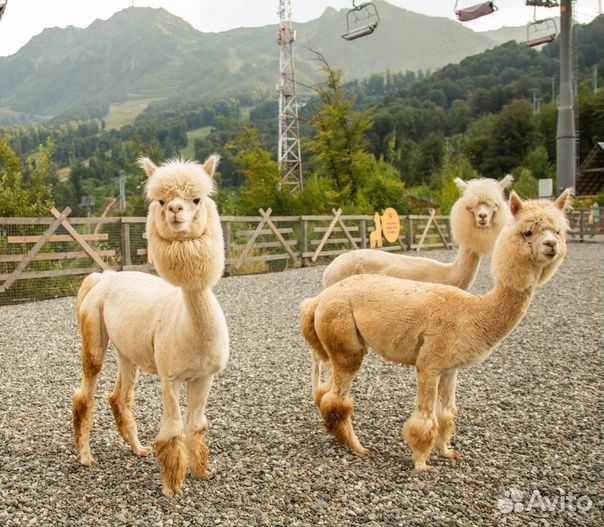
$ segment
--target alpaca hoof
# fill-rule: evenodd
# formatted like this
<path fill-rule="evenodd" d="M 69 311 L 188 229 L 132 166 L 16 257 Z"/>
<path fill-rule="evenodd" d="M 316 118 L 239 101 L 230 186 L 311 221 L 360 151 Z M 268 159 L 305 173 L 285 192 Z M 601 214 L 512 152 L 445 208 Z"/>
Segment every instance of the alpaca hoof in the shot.
<path fill-rule="evenodd" d="M 172 497 L 182 495 L 182 489 L 181 487 L 169 488 L 165 486 L 162 487 L 162 492 L 164 496 L 168 497 Z"/>
<path fill-rule="evenodd" d="M 213 470 L 208 469 L 203 472 L 199 473 L 193 473 L 192 471 L 192 476 L 197 479 L 207 481 L 211 479 L 215 476 L 216 472 Z"/>
<path fill-rule="evenodd" d="M 80 455 L 78 459 L 78 460 L 82 465 L 87 466 L 94 466 L 98 464 L 96 460 L 90 455 Z"/>
<path fill-rule="evenodd" d="M 455 450 L 446 450 L 448 451 L 440 452 L 438 456 L 444 458 L 449 459 L 453 459 L 455 460 L 460 459 L 461 456 L 459 452 Z"/>
<path fill-rule="evenodd" d="M 150 455 L 153 451 L 153 447 L 144 447 L 140 447 L 135 449 L 133 449 L 134 454 L 141 457 L 146 457 Z"/>
<path fill-rule="evenodd" d="M 372 457 L 372 453 L 370 450 L 363 447 L 359 447 L 352 450 L 352 453 L 357 456 L 362 457 Z"/>
<path fill-rule="evenodd" d="M 426 473 L 430 474 L 435 472 L 434 468 L 424 463 L 419 463 L 415 465 L 415 470 L 422 473 Z"/>

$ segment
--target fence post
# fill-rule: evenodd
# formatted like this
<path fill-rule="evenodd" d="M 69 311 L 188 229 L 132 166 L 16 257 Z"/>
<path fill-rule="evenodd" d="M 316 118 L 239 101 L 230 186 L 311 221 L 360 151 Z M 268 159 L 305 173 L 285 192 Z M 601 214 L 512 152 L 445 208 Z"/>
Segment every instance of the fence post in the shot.
<path fill-rule="evenodd" d="M 407 250 L 411 252 L 414 241 L 413 224 L 413 222 L 410 215 L 406 215 L 407 227 Z"/>
<path fill-rule="evenodd" d="M 132 262 L 131 261 L 130 235 L 130 224 L 125 222 L 123 216 L 121 219 L 122 255 L 122 268 L 125 266 L 130 266 Z"/>
<path fill-rule="evenodd" d="M 224 275 L 229 277 L 230 273 L 230 265 L 229 261 L 231 253 L 231 225 L 230 221 L 223 221 L 223 235 L 225 255 L 225 264 Z"/>
<path fill-rule="evenodd" d="M 308 252 L 308 224 L 306 220 L 300 217 L 301 225 L 301 238 L 300 242 L 301 252 L 301 263 L 302 267 L 308 266 L 308 261 L 304 254 Z"/>
<path fill-rule="evenodd" d="M 449 244 L 451 248 L 453 248 L 454 242 L 452 234 L 451 221 L 450 216 L 448 216 L 446 221 L 447 227 L 447 239 Z"/>
<path fill-rule="evenodd" d="M 360 222 L 360 227 L 361 247 L 364 249 L 368 248 L 367 247 L 367 223 L 365 219 L 361 219 Z"/>

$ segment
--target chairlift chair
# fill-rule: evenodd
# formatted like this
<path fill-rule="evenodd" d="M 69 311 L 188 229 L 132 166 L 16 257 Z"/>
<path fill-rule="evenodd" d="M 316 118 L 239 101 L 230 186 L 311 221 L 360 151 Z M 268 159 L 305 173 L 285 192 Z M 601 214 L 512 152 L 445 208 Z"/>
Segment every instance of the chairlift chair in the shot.
<path fill-rule="evenodd" d="M 559 6 L 560 1 L 556 0 L 526 0 L 525 3 L 527 6 L 536 7 L 543 7 L 550 8 Z"/>
<path fill-rule="evenodd" d="M 483 16 L 491 14 L 497 10 L 497 8 L 493 2 L 489 1 L 465 7 L 459 5 L 464 3 L 456 0 L 454 10 L 457 17 L 461 22 L 465 22 L 473 20 Z"/>
<path fill-rule="evenodd" d="M 341 35 L 344 39 L 349 41 L 372 34 L 378 26 L 380 19 L 376 6 L 372 2 L 368 2 L 356 5 L 354 0 L 353 1 L 353 8 L 347 12 L 346 20 L 347 26 L 347 31 Z"/>
<path fill-rule="evenodd" d="M 535 20 L 527 24 L 527 31 L 526 46 L 533 47 L 552 42 L 556 37 L 558 32 L 555 20 L 551 18 L 540 20 Z"/>
<path fill-rule="evenodd" d="M 7 0 L 0 0 L 0 20 L 1 20 L 6 8 L 7 2 Z"/>

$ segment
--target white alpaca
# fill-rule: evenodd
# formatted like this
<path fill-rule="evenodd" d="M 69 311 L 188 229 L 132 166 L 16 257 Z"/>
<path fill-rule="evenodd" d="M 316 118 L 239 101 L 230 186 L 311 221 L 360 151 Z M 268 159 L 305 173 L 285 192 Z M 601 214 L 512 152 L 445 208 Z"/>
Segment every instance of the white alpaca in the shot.
<path fill-rule="evenodd" d="M 426 282 L 448 284 L 467 290 L 474 281 L 479 265 L 481 256 L 491 252 L 497 236 L 509 219 L 510 215 L 503 191 L 513 180 L 513 176 L 508 175 L 498 182 L 492 179 L 476 179 L 465 182 L 458 177 L 454 180 L 462 194 L 451 209 L 451 227 L 453 236 L 460 248 L 454 263 L 442 263 L 432 259 L 395 254 L 367 249 L 356 250 L 341 255 L 334 259 L 326 268 L 323 275 L 323 286 L 328 287 L 350 276 L 358 274 L 379 274 Z"/>
<path fill-rule="evenodd" d="M 222 311 L 211 289 L 221 277 L 224 266 L 223 235 L 216 206 L 210 197 L 213 190 L 213 175 L 220 157 L 212 155 L 202 164 L 174 159 L 156 167 L 147 157 L 138 161 L 149 177 L 146 186 L 146 196 L 150 202 L 146 227 L 149 254 L 161 278 L 140 272 L 116 272 L 93 273 L 84 280 L 78 293 L 77 314 L 82 340 L 82 387 L 73 394 L 73 425 L 80 464 L 90 465 L 95 463 L 90 451 L 89 440 L 96 384 L 109 339 L 116 347 L 119 370 L 115 387 L 109 398 L 119 433 L 136 455 L 147 456 L 152 448 L 140 446 L 133 414 L 134 385 L 139 367 L 160 377 L 163 412 L 160 429 L 154 443 L 162 475 L 164 495 L 180 494 L 188 465 L 194 476 L 206 479 L 210 476 L 207 467 L 208 450 L 206 437 L 208 430 L 205 407 L 214 375 L 225 367 L 229 353 L 227 325 Z M 179 390 L 182 382 L 187 382 L 187 414 L 183 424 L 179 403 Z"/>
<path fill-rule="evenodd" d="M 430 471 L 426 463 L 435 443 L 441 456 L 448 458 L 460 457 L 449 446 L 454 427 L 456 374 L 458 369 L 481 362 L 502 339 L 513 330 L 526 313 L 537 286 L 548 281 L 566 256 L 565 230 L 569 227 L 564 212 L 570 194 L 567 189 L 555 203 L 543 200 L 523 201 L 513 192 L 510 197 L 510 207 L 513 219 L 501 232 L 495 244 L 491 269 L 495 287 L 485 295 L 475 296 L 455 287 L 439 284 L 432 284 L 377 275 L 361 275 L 350 277 L 326 289 L 317 297 L 305 300 L 301 305 L 301 331 L 312 348 L 313 394 L 328 430 L 343 444 L 359 455 L 368 455 L 354 432 L 351 419 L 353 404 L 349 394 L 352 382 L 369 347 L 391 362 L 416 366 L 417 396 L 415 409 L 404 426 L 405 439 L 411 448 L 416 470 Z M 320 384 L 319 361 L 329 361 L 332 372 L 328 383 Z"/>

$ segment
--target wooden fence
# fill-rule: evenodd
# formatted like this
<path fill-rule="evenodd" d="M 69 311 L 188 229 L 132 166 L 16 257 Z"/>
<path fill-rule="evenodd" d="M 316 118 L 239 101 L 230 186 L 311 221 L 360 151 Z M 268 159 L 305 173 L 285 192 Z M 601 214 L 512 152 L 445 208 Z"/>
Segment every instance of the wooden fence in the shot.
<path fill-rule="evenodd" d="M 0 218 L 0 305 L 75 294 L 84 275 L 104 269 L 153 271 L 146 259 L 145 217 L 117 217 L 69 218 L 70 208 L 59 211 L 53 208 L 49 218 Z M 341 210 L 333 210 L 331 215 L 311 216 L 273 216 L 271 210 L 259 209 L 259 216 L 222 216 L 221 221 L 224 234 L 226 261 L 225 275 L 273 271 L 328 262 L 332 258 L 349 250 L 369 247 L 370 234 L 374 230 L 373 217 L 368 215 L 344 215 Z M 449 248 L 453 246 L 449 216 L 401 215 L 401 233 L 394 243 L 383 242 L 382 251 L 408 251 L 436 248 Z M 589 209 L 580 209 L 571 213 L 572 235 L 583 241 L 603 233 L 603 217 L 594 218 Z"/>

